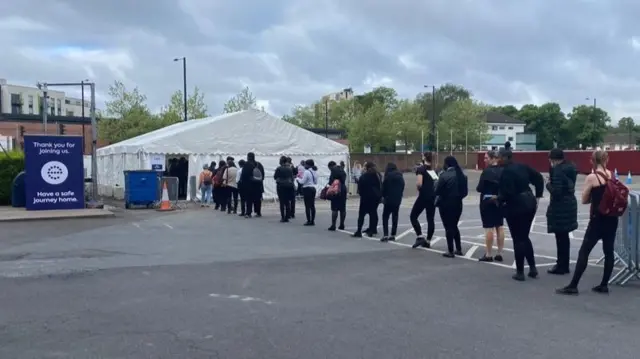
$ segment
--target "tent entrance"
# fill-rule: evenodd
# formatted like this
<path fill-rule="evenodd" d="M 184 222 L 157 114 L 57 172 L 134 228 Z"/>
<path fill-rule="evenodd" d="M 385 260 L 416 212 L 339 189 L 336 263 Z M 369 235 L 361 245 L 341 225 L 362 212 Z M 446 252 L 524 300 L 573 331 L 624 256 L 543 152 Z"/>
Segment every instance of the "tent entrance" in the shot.
<path fill-rule="evenodd" d="M 189 164 L 188 155 L 176 154 L 178 155 L 166 155 L 166 166 L 167 170 L 166 174 L 171 177 L 177 177 L 179 182 L 178 195 L 178 200 L 185 200 L 187 197 L 187 182 L 189 170 Z"/>

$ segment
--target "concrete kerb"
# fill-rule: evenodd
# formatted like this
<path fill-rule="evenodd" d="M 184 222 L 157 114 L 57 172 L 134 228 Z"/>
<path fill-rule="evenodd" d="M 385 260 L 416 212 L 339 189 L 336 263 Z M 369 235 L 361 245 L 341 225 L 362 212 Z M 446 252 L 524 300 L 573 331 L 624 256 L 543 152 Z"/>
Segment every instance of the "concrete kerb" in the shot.
<path fill-rule="evenodd" d="M 94 218 L 109 217 L 113 217 L 114 213 L 106 209 L 90 209 L 68 210 L 36 211 L 28 211 L 18 208 L 13 208 L 9 209 L 4 209 L 0 210 L 0 222 L 41 221 L 48 220 Z"/>

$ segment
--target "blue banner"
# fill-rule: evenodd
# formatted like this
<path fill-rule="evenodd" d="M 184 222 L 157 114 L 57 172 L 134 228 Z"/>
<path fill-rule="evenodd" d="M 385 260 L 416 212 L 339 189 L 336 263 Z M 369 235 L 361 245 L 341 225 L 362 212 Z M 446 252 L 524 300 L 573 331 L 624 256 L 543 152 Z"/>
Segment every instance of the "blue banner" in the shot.
<path fill-rule="evenodd" d="M 85 209 L 84 198 L 84 176 L 83 153 L 83 140 L 81 136 L 25 135 L 24 142 L 26 181 L 26 210 Z"/>

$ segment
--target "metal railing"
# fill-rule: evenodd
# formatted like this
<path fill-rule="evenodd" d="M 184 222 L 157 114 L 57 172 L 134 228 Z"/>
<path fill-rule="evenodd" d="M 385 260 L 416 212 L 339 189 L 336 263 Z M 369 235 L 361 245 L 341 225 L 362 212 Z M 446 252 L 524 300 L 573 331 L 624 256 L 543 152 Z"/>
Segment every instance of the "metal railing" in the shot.
<path fill-rule="evenodd" d="M 181 209 L 186 206 L 181 205 L 178 198 L 180 181 L 178 177 L 158 177 L 157 194 L 157 199 L 153 206 L 159 207 L 162 199 L 162 194 L 165 182 L 166 183 L 169 200 L 171 204 L 172 208 Z"/>
<path fill-rule="evenodd" d="M 629 195 L 629 203 L 627 211 L 620 219 L 617 232 L 614 252 L 615 258 L 615 263 L 618 270 L 612 277 L 609 282 L 610 284 L 625 285 L 632 279 L 640 279 L 640 265 L 639 261 L 640 257 L 639 235 L 640 225 L 640 192 L 635 191 L 631 191 Z M 605 259 L 602 256 L 596 263 L 600 263 Z"/>

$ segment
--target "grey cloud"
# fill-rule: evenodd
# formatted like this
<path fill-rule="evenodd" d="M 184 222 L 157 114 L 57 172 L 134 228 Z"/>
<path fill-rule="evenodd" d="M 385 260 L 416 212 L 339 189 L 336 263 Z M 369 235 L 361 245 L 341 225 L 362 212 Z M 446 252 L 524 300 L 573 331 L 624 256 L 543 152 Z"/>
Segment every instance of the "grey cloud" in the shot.
<path fill-rule="evenodd" d="M 364 81 L 371 76 L 388 77 L 401 95 L 411 97 L 424 90 L 423 84 L 458 83 L 470 88 L 481 99 L 494 103 L 525 103 L 536 100 L 556 100 L 567 110 L 593 96 L 617 119 L 625 115 L 640 116 L 640 104 L 634 97 L 640 88 L 640 76 L 635 72 L 639 54 L 630 47 L 630 37 L 640 35 L 640 26 L 634 17 L 640 12 L 638 1 L 464 0 L 397 1 L 373 0 L 295 0 L 218 2 L 202 0 L 112 1 L 108 2 L 60 0 L 42 2 L 34 0 L 6 0 L 0 3 L 0 24 L 4 16 L 11 16 L 51 28 L 46 32 L 5 30 L 0 40 L 4 55 L 0 63 L 0 76 L 15 82 L 31 83 L 47 80 L 78 80 L 89 76 L 98 83 L 101 97 L 114 80 L 122 78 L 129 87 L 136 86 L 148 96 L 150 108 L 157 108 L 166 103 L 174 90 L 182 88 L 181 65 L 171 62 L 174 57 L 187 56 L 189 87 L 196 86 L 203 90 L 212 113 L 220 112 L 223 103 L 246 83 L 260 100 L 270 100 L 270 108 L 281 115 L 296 104 L 315 101 L 325 94 L 348 86 L 362 92 L 370 88 Z M 103 61 L 90 54 L 78 59 L 64 60 L 51 54 L 51 49 L 70 47 L 104 50 Z M 419 67 L 404 68 L 399 60 L 401 56 L 412 59 Z"/>

